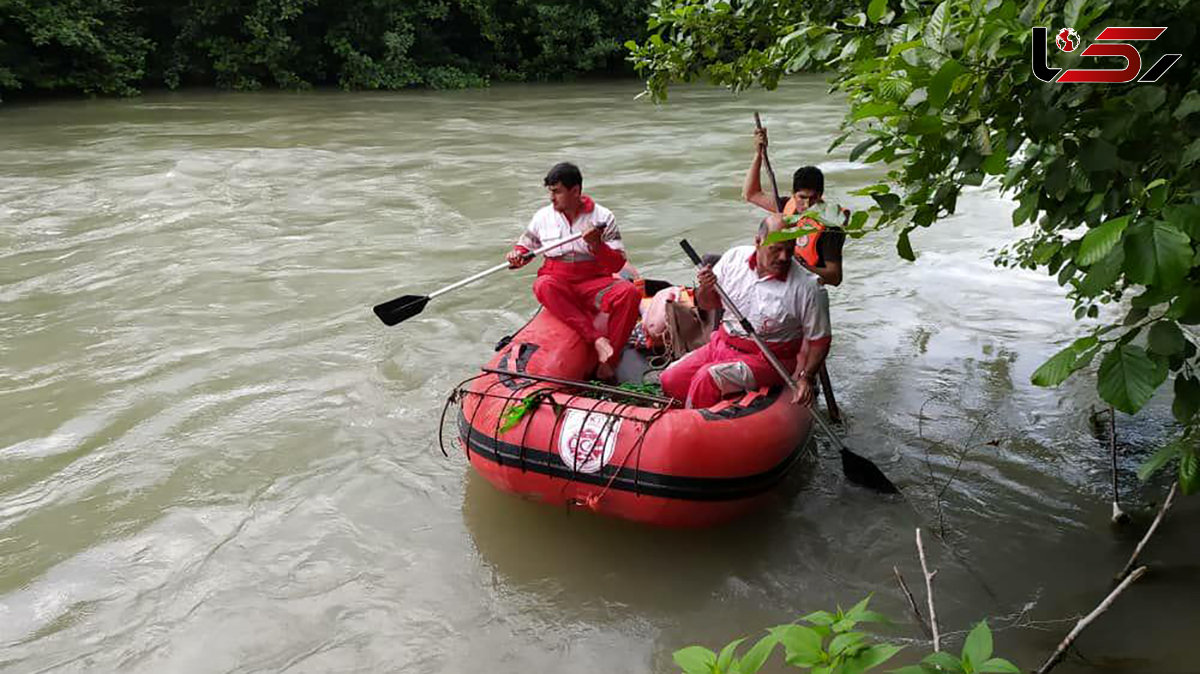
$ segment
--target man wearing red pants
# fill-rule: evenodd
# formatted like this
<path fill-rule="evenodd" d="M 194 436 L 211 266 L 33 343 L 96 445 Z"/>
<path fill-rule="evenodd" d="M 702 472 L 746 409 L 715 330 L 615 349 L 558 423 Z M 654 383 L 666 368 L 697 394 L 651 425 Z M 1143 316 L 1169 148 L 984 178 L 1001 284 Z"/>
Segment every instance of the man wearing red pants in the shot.
<path fill-rule="evenodd" d="M 794 240 L 766 244 L 769 233 L 785 229 L 780 215 L 772 214 L 761 222 L 754 246 L 735 247 L 724 254 L 713 268 L 704 267 L 698 274 L 697 306 L 714 310 L 722 305 L 714 286 L 717 282 L 771 350 L 791 373 L 799 386 L 792 403 L 807 404 L 812 400 L 812 379 L 828 352 L 831 338 L 827 296 L 816 276 L 794 259 Z M 781 384 L 782 379 L 728 309 L 723 322 L 708 343 L 670 366 L 660 377 L 664 392 L 694 408 L 710 407 L 727 394 Z"/>
<path fill-rule="evenodd" d="M 548 251 L 533 286 L 534 294 L 546 309 L 572 328 L 594 347 L 600 364 L 596 374 L 604 380 L 611 377 L 622 350 L 638 318 L 641 292 L 634 284 L 614 276 L 625 264 L 624 246 L 612 212 L 582 193 L 582 177 L 578 167 L 569 163 L 561 163 L 554 166 L 544 179 L 551 203 L 537 212 L 506 259 L 515 269 L 529 263 L 524 253 L 582 231 L 582 239 Z M 595 316 L 600 313 L 608 314 L 607 328 L 603 333 L 595 327 Z"/>

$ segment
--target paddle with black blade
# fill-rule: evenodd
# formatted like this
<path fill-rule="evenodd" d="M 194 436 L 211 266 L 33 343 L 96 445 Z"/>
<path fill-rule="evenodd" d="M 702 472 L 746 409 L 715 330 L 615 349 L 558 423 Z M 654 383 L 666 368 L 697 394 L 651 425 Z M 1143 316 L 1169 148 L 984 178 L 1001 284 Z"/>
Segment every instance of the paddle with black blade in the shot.
<path fill-rule="evenodd" d="M 817 409 L 810 407 L 811 415 L 821 429 L 839 449 L 844 474 L 850 481 L 882 493 L 900 493 L 898 489 L 873 462 L 849 450 L 835 434 Z M 752 339 L 772 366 L 795 394 L 798 390 L 798 386 L 787 370 L 756 332 L 751 324 L 734 304 L 718 283 L 713 286 L 723 301 L 725 307 L 739 322 L 741 326 Z M 702 260 L 687 240 L 681 240 L 680 245 L 693 263 L 698 269 L 703 267 Z"/>
<path fill-rule="evenodd" d="M 372 310 L 385 325 L 393 326 L 421 313 L 429 301 L 440 295 L 447 293 L 474 282 L 498 271 L 513 268 L 509 263 L 505 262 L 478 273 L 427 295 L 405 295 L 375 306 Z M 531 259 L 545 252 L 580 239 L 583 235 L 582 231 L 524 254 L 525 259 Z M 603 229 L 602 224 L 596 229 Z"/>

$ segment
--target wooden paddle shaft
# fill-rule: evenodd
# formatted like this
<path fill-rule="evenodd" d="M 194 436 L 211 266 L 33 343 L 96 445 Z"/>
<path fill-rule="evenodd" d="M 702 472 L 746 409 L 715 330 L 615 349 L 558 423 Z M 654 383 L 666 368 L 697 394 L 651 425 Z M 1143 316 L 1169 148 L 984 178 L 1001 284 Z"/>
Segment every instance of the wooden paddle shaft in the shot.
<path fill-rule="evenodd" d="M 776 206 L 774 210 L 778 211 L 778 204 L 780 196 L 775 175 L 771 166 L 765 147 L 762 154 L 764 165 L 766 169 L 772 188 Z M 756 110 L 754 114 L 756 128 L 763 129 L 759 114 Z"/>

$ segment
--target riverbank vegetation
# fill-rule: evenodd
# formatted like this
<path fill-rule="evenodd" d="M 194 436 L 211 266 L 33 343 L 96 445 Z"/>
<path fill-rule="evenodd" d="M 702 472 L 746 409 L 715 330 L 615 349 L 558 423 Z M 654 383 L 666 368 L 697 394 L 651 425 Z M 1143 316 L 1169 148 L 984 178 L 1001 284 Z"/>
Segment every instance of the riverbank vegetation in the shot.
<path fill-rule="evenodd" d="M 279 88 L 294 89 L 326 85 L 350 89 L 457 88 L 482 85 L 490 81 L 531 81 L 565 79 L 581 75 L 632 74 L 622 43 L 645 34 L 647 3 L 639 0 L 297 0 L 0 0 L 0 97 L 70 94 L 129 95 L 146 88 L 204 86 L 238 89 Z"/>

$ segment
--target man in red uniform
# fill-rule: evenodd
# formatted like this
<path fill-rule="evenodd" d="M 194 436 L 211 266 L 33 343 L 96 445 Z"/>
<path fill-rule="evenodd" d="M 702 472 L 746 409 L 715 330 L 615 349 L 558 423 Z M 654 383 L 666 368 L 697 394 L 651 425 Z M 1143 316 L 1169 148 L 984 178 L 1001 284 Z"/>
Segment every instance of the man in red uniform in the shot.
<path fill-rule="evenodd" d="M 506 259 L 513 268 L 523 267 L 529 260 L 524 254 L 547 244 L 582 231 L 584 238 L 548 251 L 533 287 L 534 293 L 545 309 L 572 328 L 595 349 L 600 364 L 596 374 L 603 379 L 611 378 L 620 355 L 638 318 L 641 292 L 633 283 L 613 276 L 627 264 L 623 243 L 612 212 L 582 193 L 582 177 L 579 168 L 569 162 L 554 165 L 544 180 L 551 202 L 537 212 Z M 598 313 L 608 314 L 607 329 L 602 332 L 595 327 L 595 318 Z"/>
<path fill-rule="evenodd" d="M 697 306 L 715 310 L 723 304 L 713 284 L 718 283 L 774 354 L 790 372 L 799 387 L 792 399 L 792 403 L 807 404 L 812 400 L 812 378 L 828 353 L 830 342 L 828 303 L 817 276 L 804 268 L 794 257 L 794 240 L 766 244 L 769 233 L 785 229 L 780 215 L 772 214 L 761 222 L 754 246 L 739 246 L 727 251 L 713 267 L 705 267 L 698 273 Z M 710 407 L 720 401 L 725 395 L 783 383 L 778 373 L 727 308 L 721 327 L 713 333 L 709 343 L 668 367 L 660 376 L 664 392 L 694 408 Z"/>

